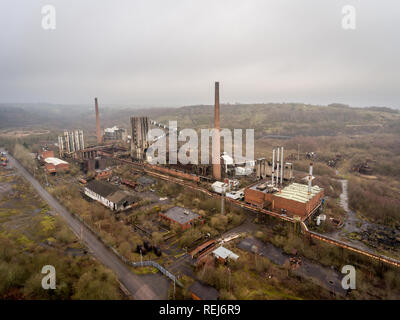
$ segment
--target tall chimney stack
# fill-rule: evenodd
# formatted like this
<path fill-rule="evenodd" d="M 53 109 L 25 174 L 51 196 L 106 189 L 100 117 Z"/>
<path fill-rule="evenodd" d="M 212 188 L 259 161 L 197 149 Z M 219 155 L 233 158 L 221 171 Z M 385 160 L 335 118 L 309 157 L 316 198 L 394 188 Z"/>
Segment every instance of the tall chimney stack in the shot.
<path fill-rule="evenodd" d="M 275 163 L 275 149 L 273 149 L 272 162 L 272 168 L 271 181 L 272 185 L 275 185 L 274 177 Z"/>
<path fill-rule="evenodd" d="M 308 187 L 308 194 L 311 194 L 312 179 L 313 175 L 312 177 L 313 171 L 313 165 L 314 164 L 310 163 L 309 172 Z"/>
<path fill-rule="evenodd" d="M 215 82 L 215 99 L 214 122 L 214 131 L 213 152 L 212 156 L 213 170 L 213 175 L 214 179 L 219 180 L 217 181 L 221 180 L 221 170 L 220 157 L 221 153 L 220 148 L 220 114 L 219 91 L 219 82 Z"/>
<path fill-rule="evenodd" d="M 280 165 L 281 163 L 281 167 L 280 182 L 282 186 L 283 184 L 283 179 L 284 171 L 283 173 L 284 167 L 284 147 L 281 147 L 281 160 Z"/>
<path fill-rule="evenodd" d="M 97 139 L 97 143 L 100 144 L 102 143 L 101 129 L 100 124 L 99 112 L 98 105 L 98 101 L 96 96 L 95 100 L 95 104 L 96 120 L 96 129 Z"/>
<path fill-rule="evenodd" d="M 277 147 L 277 154 L 276 163 L 277 167 L 276 172 L 276 185 L 278 188 L 279 184 L 279 180 L 280 166 L 278 165 L 280 165 L 279 161 L 280 163 L 280 147 Z"/>

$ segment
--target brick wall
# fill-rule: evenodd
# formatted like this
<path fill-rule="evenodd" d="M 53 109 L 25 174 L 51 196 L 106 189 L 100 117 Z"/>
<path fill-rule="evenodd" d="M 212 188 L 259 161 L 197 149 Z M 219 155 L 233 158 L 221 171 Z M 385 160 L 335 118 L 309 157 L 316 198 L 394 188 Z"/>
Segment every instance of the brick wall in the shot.
<path fill-rule="evenodd" d="M 44 160 L 45 159 L 49 157 L 54 157 L 54 151 L 50 150 L 46 150 L 48 151 L 44 151 L 40 152 L 40 158 Z"/>
<path fill-rule="evenodd" d="M 263 206 L 266 202 L 273 203 L 273 209 L 279 210 L 286 209 L 288 215 L 295 215 L 304 216 L 308 214 L 318 206 L 320 202 L 324 195 L 324 191 L 323 190 L 306 203 L 299 202 L 294 200 L 279 197 L 274 194 L 261 192 L 262 191 L 247 188 L 245 191 L 245 201 L 249 203 L 253 204 L 257 206 Z"/>

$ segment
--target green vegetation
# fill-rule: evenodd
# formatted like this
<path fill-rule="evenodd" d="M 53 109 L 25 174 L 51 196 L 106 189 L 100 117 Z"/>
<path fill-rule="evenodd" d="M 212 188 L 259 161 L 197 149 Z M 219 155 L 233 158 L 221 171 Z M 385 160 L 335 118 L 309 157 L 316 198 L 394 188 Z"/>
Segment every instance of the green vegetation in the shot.
<path fill-rule="evenodd" d="M 400 193 L 392 188 L 385 181 L 366 180 L 354 177 L 349 180 L 348 186 L 350 195 L 349 202 L 351 207 L 362 215 L 375 222 L 396 227 L 400 227 Z"/>
<path fill-rule="evenodd" d="M 279 222 L 275 222 L 272 227 L 264 226 L 258 235 L 262 241 L 269 242 L 281 249 L 288 254 L 292 254 L 295 250 L 298 255 L 305 257 L 315 262 L 328 267 L 334 266 L 337 270 L 341 270 L 342 266 L 349 264 L 354 266 L 357 271 L 357 290 L 352 291 L 349 298 L 354 299 L 374 299 L 378 298 L 385 299 L 397 299 L 400 288 L 400 280 L 393 278 L 393 275 L 398 272 L 397 268 L 379 262 L 362 255 L 316 240 L 307 240 L 290 225 Z"/>
<path fill-rule="evenodd" d="M 269 158 L 273 146 L 284 145 L 286 159 L 293 163 L 299 180 L 307 174 L 309 163 L 313 161 L 316 178 L 313 183 L 325 188 L 326 199 L 324 212 L 328 217 L 343 220 L 344 212 L 337 201 L 342 190 L 339 179 L 348 178 L 349 207 L 368 220 L 398 228 L 400 224 L 400 143 L 400 112 L 386 108 L 351 108 L 336 103 L 325 107 L 294 103 L 288 104 L 272 104 L 223 105 L 221 109 L 221 125 L 228 128 L 254 128 L 256 140 L 255 156 Z M 142 199 L 138 208 L 118 217 L 100 204 L 83 199 L 76 184 L 71 181 L 79 170 L 71 166 L 71 173 L 49 178 L 50 185 L 49 189 L 70 211 L 78 215 L 96 231 L 106 243 L 112 245 L 123 255 L 133 261 L 139 261 L 140 257 L 135 251 L 137 245 L 143 243 L 143 239 L 150 239 L 155 244 L 163 245 L 165 236 L 172 236 L 170 245 L 175 247 L 169 255 L 178 257 L 185 249 L 200 243 L 209 237 L 214 238 L 242 223 L 247 214 L 226 204 L 224 215 L 220 214 L 221 202 L 177 185 L 159 181 L 155 188 L 160 197 L 169 197 L 171 201 L 168 205 L 153 204 L 153 199 Z M 287 266 L 276 266 L 267 259 L 240 250 L 240 259 L 225 266 L 207 262 L 196 271 L 196 276 L 219 290 L 222 299 L 330 299 L 329 292 L 293 274 Z M 350 299 L 394 299 L 400 287 L 396 270 L 365 257 L 318 241 L 306 239 L 289 225 L 264 217 L 257 217 L 260 229 L 254 235 L 259 239 L 273 244 L 291 255 L 295 250 L 300 255 L 328 267 L 334 266 L 338 270 L 345 264 L 355 265 L 357 271 L 357 289 L 350 294 Z M 57 130 L 38 134 L 10 131 L 0 136 L 0 142 L 18 157 L 30 171 L 36 166 L 30 153 L 38 151 L 39 141 L 48 139 L 54 143 Z M 179 118 L 179 127 L 210 128 L 213 117 L 212 106 L 192 106 L 176 109 L 159 109 L 145 110 L 146 114 L 161 122 Z M 164 212 L 174 205 L 186 207 L 200 214 L 205 222 L 185 231 L 175 226 L 164 225 L 168 232 L 154 224 L 159 212 Z M 48 209 L 43 208 L 38 218 L 33 219 L 32 229 L 37 231 L 37 237 L 62 246 L 70 245 L 74 238 L 68 231 L 60 227 L 56 219 L 45 214 Z M 79 264 L 79 275 L 86 275 L 78 284 L 75 278 L 65 286 L 71 289 L 66 296 L 76 298 L 89 298 L 74 291 L 83 287 L 97 297 L 94 292 L 101 286 L 98 282 L 91 285 L 93 278 L 103 278 L 107 283 L 113 283 L 111 275 L 104 271 L 87 275 L 88 269 Z M 19 251 L 30 252 L 37 246 L 37 239 L 29 234 L 20 234 L 12 239 Z M 135 113 L 131 110 L 116 110 L 104 114 L 105 121 L 109 117 L 127 127 L 129 116 Z M 21 214 L 21 208 L 13 204 L 12 208 L 0 209 L 0 224 Z M 135 181 L 138 176 L 126 166 L 119 166 L 115 171 L 119 176 Z M 353 170 L 367 160 L 373 171 L 373 176 L 365 176 Z M 184 290 L 178 290 L 176 298 L 189 298 L 187 288 L 193 280 L 184 276 L 181 281 L 185 286 Z M 71 117 L 65 120 L 66 127 L 88 122 L 84 111 L 78 119 Z M 335 229 L 329 222 L 314 228 L 320 232 L 329 232 Z M 141 274 L 154 272 L 151 268 L 137 268 L 135 272 Z M 165 256 L 159 259 L 151 252 L 146 258 L 165 262 Z M 307 159 L 305 152 L 316 152 L 316 158 Z M 339 158 L 333 168 L 328 165 L 328 161 Z M 44 176 L 36 171 L 35 176 L 44 183 Z M 106 297 L 115 297 L 110 285 Z M 139 226 L 145 231 L 133 231 L 132 224 Z M 359 239 L 361 234 L 351 233 L 350 238 Z M 286 139 L 277 139 L 274 135 L 283 135 Z M 50 114 L 49 119 L 55 119 L 56 115 Z M 74 262 L 84 258 L 76 256 Z M 1 234 L 8 239 L 9 233 Z M 26 293 L 32 295 L 33 289 Z"/>
<path fill-rule="evenodd" d="M 18 176 L 6 177 L 0 175 L 0 183 L 13 183 L 12 191 L 0 195 L 0 210 L 4 213 L 0 222 L 0 299 L 121 299 L 122 297 L 116 277 L 107 269 L 103 267 L 94 259 L 84 254 L 72 256 L 67 253 L 66 248 L 74 248 L 83 253 L 83 248 L 72 233 L 60 218 L 48 215 L 49 209 L 32 189 L 30 185 Z M 56 270 L 56 290 L 44 290 L 40 284 L 44 276 L 41 271 L 44 265 L 53 265 Z"/>

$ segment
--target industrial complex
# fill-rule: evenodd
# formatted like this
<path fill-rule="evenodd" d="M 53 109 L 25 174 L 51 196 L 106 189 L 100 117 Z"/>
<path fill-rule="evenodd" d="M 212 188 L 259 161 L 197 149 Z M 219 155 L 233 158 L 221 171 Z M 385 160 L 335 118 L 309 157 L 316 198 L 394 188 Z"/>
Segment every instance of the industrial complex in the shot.
<path fill-rule="evenodd" d="M 36 158 L 42 170 L 41 177 L 49 189 L 54 185 L 68 185 L 55 194 L 64 200 L 62 193 L 68 194 L 67 204 L 75 212 L 86 212 L 79 217 L 89 226 L 91 231 L 109 247 L 125 263 L 132 267 L 155 268 L 181 287 L 180 278 L 184 273 L 195 282 L 186 283 L 187 293 L 195 300 L 218 299 L 222 292 L 200 280 L 199 272 L 213 266 L 217 270 L 228 270 L 230 278 L 230 268 L 241 266 L 243 261 L 254 261 L 257 267 L 257 256 L 267 256 L 275 263 L 282 265 L 288 261 L 288 268 L 293 271 L 298 270 L 303 262 L 295 248 L 292 253 L 279 254 L 262 240 L 270 231 L 264 228 L 270 221 L 273 229 L 275 223 L 288 222 L 290 232 L 301 234 L 309 241 L 315 239 L 357 252 L 398 267 L 398 261 L 379 255 L 370 253 L 318 233 L 309 227 L 333 226 L 326 221 L 336 219 L 324 208 L 326 192 L 330 196 L 323 179 L 314 177 L 313 169 L 319 165 L 313 152 L 307 153 L 304 162 L 294 162 L 302 167 L 302 171 L 295 171 L 293 154 L 286 155 L 288 146 L 274 145 L 271 150 L 253 160 L 243 156 L 235 157 L 225 147 L 225 137 L 221 132 L 220 101 L 220 83 L 215 81 L 212 130 L 208 138 L 212 140 L 212 146 L 207 145 L 212 163 L 182 163 L 171 154 L 187 142 L 177 138 L 183 132 L 169 124 L 160 123 L 146 115 L 129 117 L 129 129 L 116 124 L 108 128 L 101 127 L 101 112 L 98 99 L 94 98 L 96 134 L 79 129 L 59 131 L 57 143 L 46 145 L 42 143 Z M 166 139 L 166 162 L 154 161 L 155 142 Z M 154 128 L 161 129 L 164 134 L 154 137 L 149 131 Z M 279 238 L 286 242 L 286 228 Z M 70 195 L 68 188 L 72 185 L 73 190 Z M 142 258 L 147 254 L 145 266 Z M 173 138 L 177 144 L 169 143 Z"/>
<path fill-rule="evenodd" d="M 317 210 L 324 198 L 324 190 L 317 186 L 313 186 L 312 163 L 310 167 L 310 174 L 304 177 L 306 184 L 294 182 L 294 167 L 292 163 L 285 161 L 284 148 L 279 146 L 274 148 L 271 156 L 252 160 L 234 161 L 230 154 L 226 152 L 221 152 L 221 138 L 220 101 L 219 94 L 220 86 L 219 82 L 215 82 L 214 116 L 213 129 L 212 160 L 211 164 L 191 164 L 174 163 L 157 164 L 145 155 L 154 141 L 150 141 L 148 136 L 149 130 L 153 127 L 168 129 L 167 125 L 159 123 L 145 116 L 140 117 L 134 116 L 130 118 L 130 130 L 116 126 L 109 128 L 101 129 L 98 99 L 95 98 L 96 132 L 97 145 L 85 146 L 83 130 L 67 131 L 58 137 L 58 144 L 60 159 L 56 159 L 51 155 L 45 157 L 42 152 L 42 157 L 46 164 L 46 170 L 50 173 L 55 173 L 62 170 L 67 170 L 69 160 L 79 164 L 84 173 L 93 172 L 97 179 L 108 180 L 112 175 L 112 166 L 119 163 L 130 164 L 134 167 L 139 167 L 160 176 L 175 178 L 201 185 L 231 201 L 240 201 L 266 213 L 299 219 L 304 219 Z M 246 177 L 247 185 L 240 186 L 238 180 L 241 177 Z M 105 195 L 100 195 L 93 198 L 103 197 L 104 205 L 108 203 Z M 93 196 L 90 189 L 85 189 L 85 194 Z M 175 220 L 167 215 L 163 215 L 164 219 Z M 187 228 L 186 224 L 182 222 L 182 228 Z M 118 204 L 112 204 L 113 211 Z M 168 138 L 168 131 L 164 136 Z"/>

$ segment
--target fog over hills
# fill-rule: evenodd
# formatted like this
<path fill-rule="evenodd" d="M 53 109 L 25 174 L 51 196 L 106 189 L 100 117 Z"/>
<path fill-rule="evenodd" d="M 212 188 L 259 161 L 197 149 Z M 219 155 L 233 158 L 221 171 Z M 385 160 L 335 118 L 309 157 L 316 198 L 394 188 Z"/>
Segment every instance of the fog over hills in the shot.
<path fill-rule="evenodd" d="M 378 130 L 386 132 L 397 132 L 400 123 L 399 110 L 383 107 L 375 107 L 355 108 L 344 104 L 334 103 L 327 106 L 322 106 L 299 103 L 232 104 L 231 104 L 222 103 L 221 108 L 221 126 L 229 128 L 252 128 L 256 130 L 256 136 L 271 134 L 296 135 L 332 135 L 342 132 L 351 133 L 355 126 L 363 132 L 374 132 Z M 67 105 L 45 104 L 0 104 L 0 129 L 32 127 L 38 127 L 60 131 L 66 129 L 83 129 L 91 132 L 95 130 L 95 118 L 94 105 Z M 208 128 L 212 125 L 213 117 L 213 105 L 196 105 L 170 108 L 129 106 L 112 106 L 100 104 L 100 115 L 102 128 L 117 125 L 130 128 L 129 120 L 130 116 L 147 116 L 158 121 L 166 123 L 170 120 L 178 120 L 178 127 L 199 128 Z"/>

